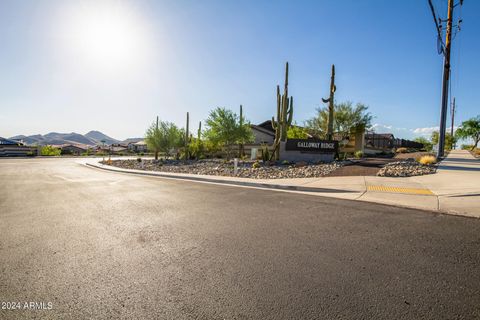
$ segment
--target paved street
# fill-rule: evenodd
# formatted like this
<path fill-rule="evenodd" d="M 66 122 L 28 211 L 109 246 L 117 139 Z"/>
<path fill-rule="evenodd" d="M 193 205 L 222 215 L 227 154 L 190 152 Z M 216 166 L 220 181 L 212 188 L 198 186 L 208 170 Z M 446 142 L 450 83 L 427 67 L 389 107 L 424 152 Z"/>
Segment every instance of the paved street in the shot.
<path fill-rule="evenodd" d="M 32 318 L 57 319 L 419 319 L 480 319 L 480 219 L 443 215 L 376 204 L 298 194 L 129 175 L 88 168 L 77 163 L 75 159 L 0 159 L 0 302 L 52 302 L 52 310 L 0 310 L 0 319 Z"/>

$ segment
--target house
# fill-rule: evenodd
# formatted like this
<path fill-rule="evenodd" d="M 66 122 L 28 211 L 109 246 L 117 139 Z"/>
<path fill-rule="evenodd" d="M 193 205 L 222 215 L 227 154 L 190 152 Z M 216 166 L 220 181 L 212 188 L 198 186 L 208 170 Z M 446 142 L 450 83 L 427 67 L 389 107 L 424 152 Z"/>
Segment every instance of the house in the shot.
<path fill-rule="evenodd" d="M 114 146 L 112 145 L 110 149 L 112 153 L 112 154 L 116 154 L 118 155 L 127 153 L 128 149 L 126 146 Z"/>
<path fill-rule="evenodd" d="M 128 150 L 135 153 L 147 152 L 147 145 L 145 141 L 143 140 L 136 142 L 132 142 L 128 143 Z"/>
<path fill-rule="evenodd" d="M 0 137 L 0 156 L 32 156 L 37 154 L 37 149 L 32 147 L 25 146 L 22 142 L 16 140 L 8 139 Z"/>
<path fill-rule="evenodd" d="M 250 125 L 251 128 L 254 135 L 255 140 L 254 140 L 253 144 L 266 144 L 270 145 L 274 143 L 275 137 L 275 133 L 273 129 L 273 128 L 270 130 L 264 126 L 258 125 Z M 271 121 L 269 121 L 270 123 L 270 128 L 271 126 Z"/>
<path fill-rule="evenodd" d="M 90 148 L 89 146 L 81 144 L 64 144 L 62 145 L 56 146 L 61 149 L 61 154 L 64 155 L 80 155 L 87 152 Z"/>
<path fill-rule="evenodd" d="M 257 125 L 251 125 L 251 128 L 253 132 L 255 139 L 254 144 L 260 144 L 265 143 L 271 145 L 274 143 L 275 137 L 275 131 L 273 127 L 272 122 L 271 120 L 267 120 Z M 307 134 L 308 138 L 313 138 L 313 136 L 309 134 Z M 296 127 L 303 128 L 299 126 L 298 126 Z"/>

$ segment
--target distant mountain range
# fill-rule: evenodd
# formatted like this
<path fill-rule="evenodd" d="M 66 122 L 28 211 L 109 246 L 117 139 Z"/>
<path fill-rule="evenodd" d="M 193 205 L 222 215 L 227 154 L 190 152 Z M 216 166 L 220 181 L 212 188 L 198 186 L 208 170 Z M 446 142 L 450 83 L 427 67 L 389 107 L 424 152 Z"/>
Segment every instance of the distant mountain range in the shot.
<path fill-rule="evenodd" d="M 130 138 L 123 141 L 118 140 L 110 137 L 99 131 L 90 131 L 84 135 L 72 132 L 73 133 L 63 133 L 51 132 L 47 134 L 43 135 L 40 134 L 27 136 L 23 135 L 19 135 L 8 138 L 14 140 L 19 140 L 23 141 L 26 145 L 51 145 L 74 144 L 81 144 L 93 146 L 96 145 L 101 145 L 103 142 L 107 145 L 122 143 L 138 142 L 144 139 L 142 138 Z"/>

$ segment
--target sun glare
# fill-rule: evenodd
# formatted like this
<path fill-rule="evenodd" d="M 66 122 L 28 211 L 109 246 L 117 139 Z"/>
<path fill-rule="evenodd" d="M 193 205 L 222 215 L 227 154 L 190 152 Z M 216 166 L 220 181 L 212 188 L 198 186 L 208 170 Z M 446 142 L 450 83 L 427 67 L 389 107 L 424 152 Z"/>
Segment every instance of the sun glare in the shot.
<path fill-rule="evenodd" d="M 85 64 L 96 69 L 118 69 L 135 66 L 142 63 L 148 50 L 148 43 L 146 39 L 146 31 L 140 18 L 134 14 L 134 10 L 125 6 L 120 2 L 89 2 L 89 6 L 71 8 L 62 14 L 66 28 L 63 28 L 64 36 L 67 40 L 68 50 Z"/>

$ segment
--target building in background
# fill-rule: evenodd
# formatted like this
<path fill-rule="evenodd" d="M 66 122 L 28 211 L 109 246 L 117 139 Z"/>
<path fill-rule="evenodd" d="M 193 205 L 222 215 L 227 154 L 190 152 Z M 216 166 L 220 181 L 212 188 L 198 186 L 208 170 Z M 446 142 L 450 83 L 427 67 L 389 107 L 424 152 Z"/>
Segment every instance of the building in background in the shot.
<path fill-rule="evenodd" d="M 37 149 L 36 147 L 32 147 L 26 146 L 20 141 L 9 139 L 4 138 L 0 137 L 0 156 L 33 156 L 37 155 Z"/>

